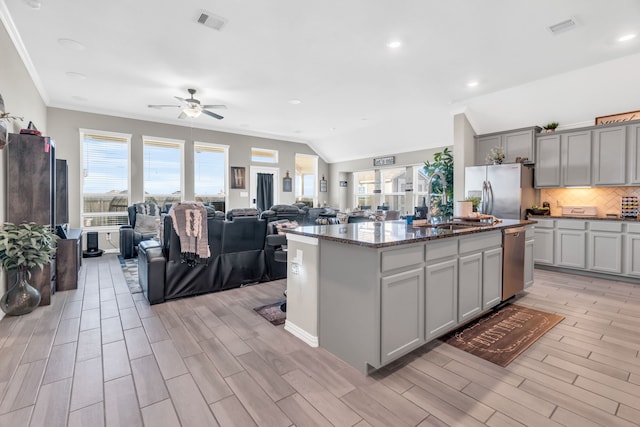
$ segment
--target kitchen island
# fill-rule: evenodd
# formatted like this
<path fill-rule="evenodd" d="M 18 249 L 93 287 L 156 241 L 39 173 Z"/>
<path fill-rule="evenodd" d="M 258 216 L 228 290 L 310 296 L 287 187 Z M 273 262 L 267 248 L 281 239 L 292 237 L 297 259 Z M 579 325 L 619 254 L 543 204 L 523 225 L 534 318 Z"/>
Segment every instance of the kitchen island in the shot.
<path fill-rule="evenodd" d="M 502 295 L 502 229 L 529 226 L 536 221 L 506 220 L 498 224 L 475 223 L 450 223 L 419 227 L 408 225 L 403 221 L 394 221 L 300 227 L 287 231 L 288 247 L 287 318 L 284 328 L 312 346 L 320 345 L 365 374 L 377 369 L 498 305 Z M 532 270 L 534 264 L 525 256 L 525 267 Z"/>

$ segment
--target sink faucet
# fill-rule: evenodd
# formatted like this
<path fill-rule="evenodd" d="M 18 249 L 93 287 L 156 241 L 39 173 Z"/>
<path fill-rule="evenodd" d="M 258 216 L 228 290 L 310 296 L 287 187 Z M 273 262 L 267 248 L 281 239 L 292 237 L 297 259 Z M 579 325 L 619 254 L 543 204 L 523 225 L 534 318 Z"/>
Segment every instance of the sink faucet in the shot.
<path fill-rule="evenodd" d="M 432 183 L 435 176 L 439 176 L 441 180 L 442 184 L 442 197 L 441 201 L 442 205 L 447 204 L 446 189 L 446 179 L 443 173 L 439 172 L 435 172 L 427 178 L 428 183 L 427 188 L 427 219 L 430 220 L 431 218 L 431 199 Z"/>

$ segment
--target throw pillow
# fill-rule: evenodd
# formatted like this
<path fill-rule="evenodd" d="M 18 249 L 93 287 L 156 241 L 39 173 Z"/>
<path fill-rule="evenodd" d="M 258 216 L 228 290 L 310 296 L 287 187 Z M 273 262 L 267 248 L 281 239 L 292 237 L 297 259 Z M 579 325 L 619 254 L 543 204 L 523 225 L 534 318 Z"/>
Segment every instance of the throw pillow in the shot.
<path fill-rule="evenodd" d="M 159 216 L 160 214 L 160 210 L 157 204 L 152 202 L 148 202 L 150 203 L 136 203 L 135 205 L 136 209 L 136 213 L 141 214 L 155 216 Z"/>
<path fill-rule="evenodd" d="M 136 216 L 136 221 L 134 230 L 139 233 L 154 233 L 158 231 L 158 226 L 156 220 L 160 218 L 159 216 L 148 215 L 137 213 Z"/>

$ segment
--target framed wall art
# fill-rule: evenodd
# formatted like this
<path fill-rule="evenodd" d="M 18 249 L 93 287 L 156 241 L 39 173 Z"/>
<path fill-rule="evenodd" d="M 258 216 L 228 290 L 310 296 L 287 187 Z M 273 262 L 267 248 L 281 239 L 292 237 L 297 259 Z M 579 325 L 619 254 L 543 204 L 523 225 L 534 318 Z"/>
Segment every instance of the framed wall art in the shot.
<path fill-rule="evenodd" d="M 230 184 L 230 189 L 246 189 L 246 167 L 231 167 Z"/>
<path fill-rule="evenodd" d="M 292 192 L 292 179 L 289 175 L 289 173 L 287 170 L 286 175 L 283 179 L 283 192 Z"/>
<path fill-rule="evenodd" d="M 323 175 L 322 178 L 320 181 L 320 192 L 327 192 L 327 181 Z"/>

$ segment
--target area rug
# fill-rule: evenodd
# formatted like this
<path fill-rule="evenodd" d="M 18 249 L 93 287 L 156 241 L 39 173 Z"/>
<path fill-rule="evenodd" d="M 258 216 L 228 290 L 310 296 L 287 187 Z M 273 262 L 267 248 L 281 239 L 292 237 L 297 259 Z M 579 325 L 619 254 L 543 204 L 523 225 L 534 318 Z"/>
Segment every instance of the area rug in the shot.
<path fill-rule="evenodd" d="M 120 254 L 118 257 L 127 285 L 129 288 L 131 293 L 133 294 L 142 292 L 138 279 L 138 267 L 137 258 L 123 259 Z"/>
<path fill-rule="evenodd" d="M 285 323 L 286 317 L 286 312 L 282 312 L 279 307 L 286 301 L 284 300 L 278 302 L 263 306 L 255 308 L 253 309 L 264 318 L 270 322 L 274 325 L 280 325 Z"/>
<path fill-rule="evenodd" d="M 441 338 L 446 343 L 501 366 L 506 366 L 538 339 L 562 320 L 563 316 L 549 313 L 513 304 L 507 304 L 499 309 L 484 316 Z"/>

